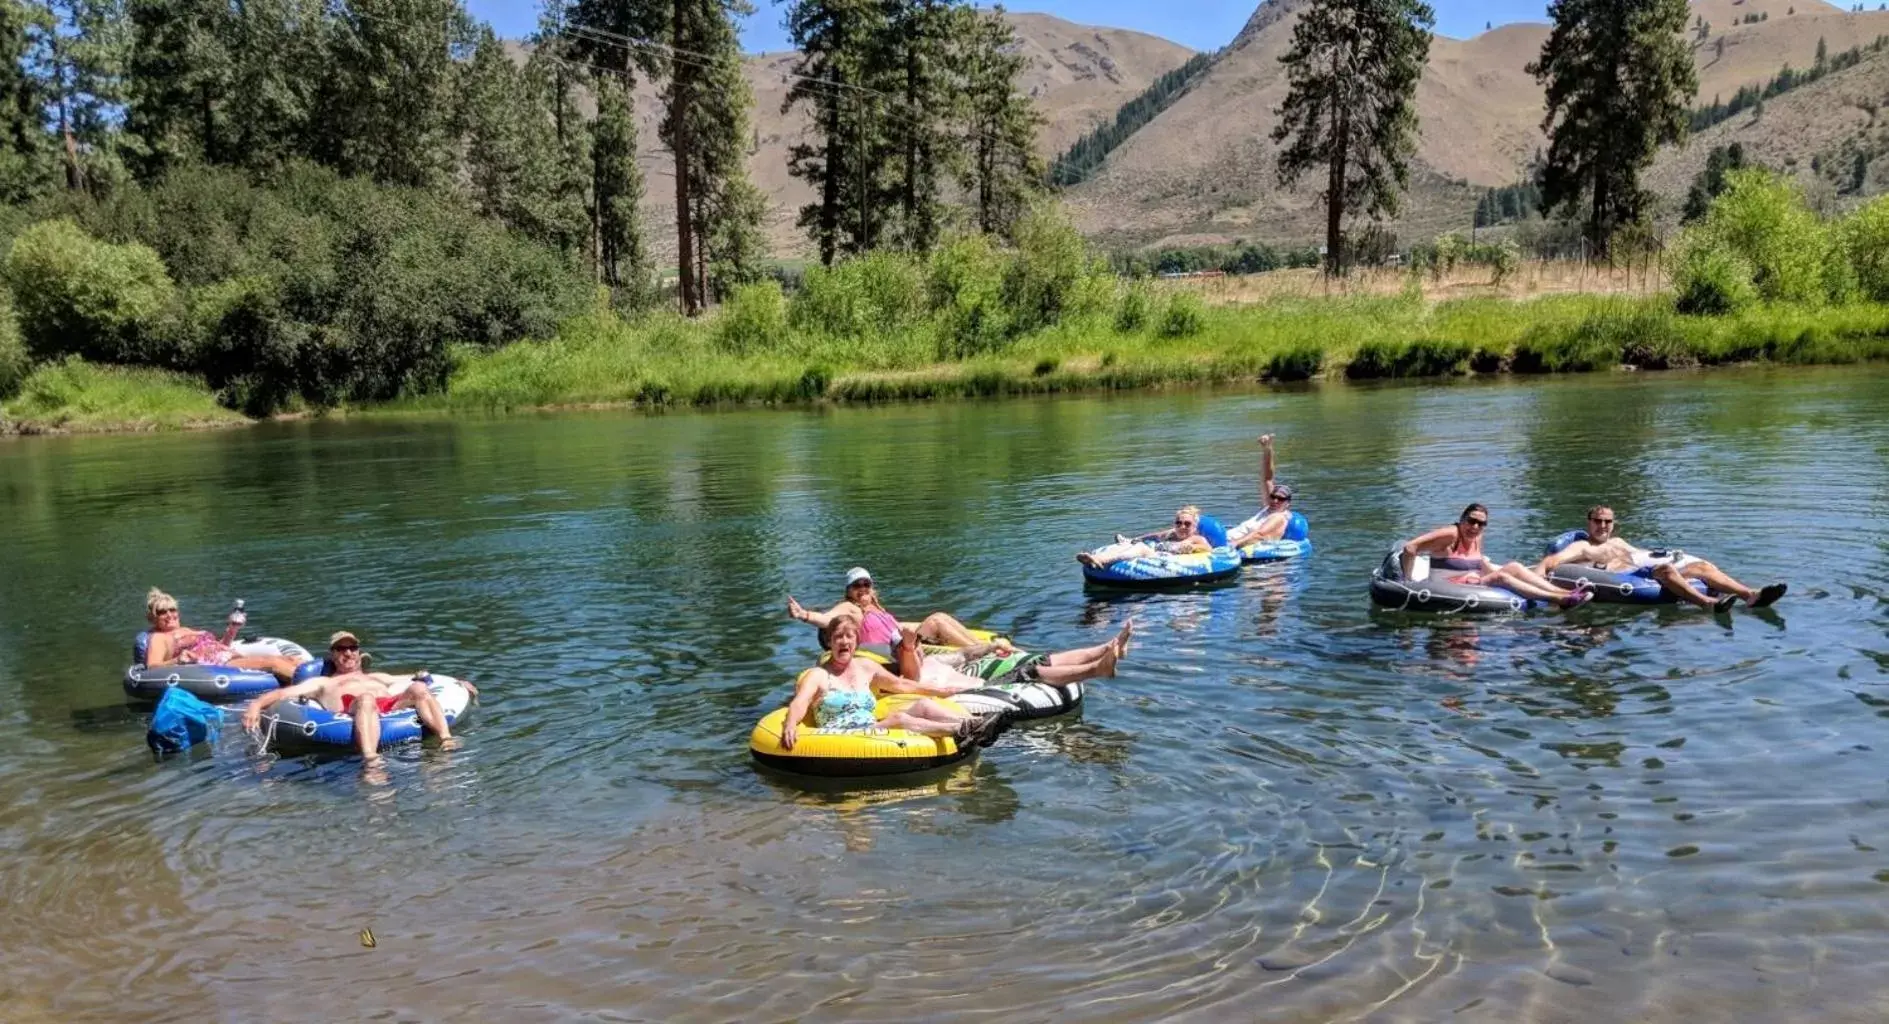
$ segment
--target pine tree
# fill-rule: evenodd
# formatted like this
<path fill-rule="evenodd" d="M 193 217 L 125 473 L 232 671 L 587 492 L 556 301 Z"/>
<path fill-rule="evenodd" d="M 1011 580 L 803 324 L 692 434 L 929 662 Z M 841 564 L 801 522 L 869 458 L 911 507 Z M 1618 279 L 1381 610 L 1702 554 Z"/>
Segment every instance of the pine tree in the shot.
<path fill-rule="evenodd" d="M 322 128 L 317 155 L 346 173 L 367 175 L 383 183 L 424 187 L 444 185 L 453 168 L 454 87 L 459 73 L 454 61 L 474 44 L 470 21 L 457 0 L 351 0 L 340 12 L 334 35 L 331 72 L 337 97 L 312 120 Z"/>
<path fill-rule="evenodd" d="M 1413 95 L 1428 56 L 1434 14 L 1422 0 L 1312 0 L 1296 24 L 1290 50 L 1280 58 L 1286 64 L 1290 89 L 1272 136 L 1274 142 L 1292 140 L 1277 161 L 1280 184 L 1292 186 L 1307 169 L 1324 169 L 1326 182 L 1320 194 L 1326 209 L 1327 274 L 1343 272 L 1343 217 L 1363 211 L 1374 219 L 1395 214 L 1408 181 L 1408 160 L 1414 151 L 1417 121 Z"/>
<path fill-rule="evenodd" d="M 1018 79 L 1028 62 L 1017 51 L 1015 34 L 999 4 L 986 13 L 969 8 L 957 8 L 954 25 L 954 62 L 960 78 L 965 113 L 964 142 L 968 157 L 959 181 L 972 197 L 974 218 L 980 232 L 1007 236 L 1025 212 L 1043 174 L 1034 150 L 1036 131 L 1041 119 L 1029 99 L 1018 91 Z"/>
<path fill-rule="evenodd" d="M 142 178 L 156 177 L 174 163 L 193 161 L 222 162 L 232 139 L 226 134 L 224 102 L 230 90 L 232 59 L 225 45 L 233 33 L 231 5 L 203 0 L 128 0 L 126 12 L 133 35 L 127 69 L 127 107 L 124 130 L 139 143 L 132 164 Z"/>
<path fill-rule="evenodd" d="M 929 252 L 941 234 L 944 212 L 941 192 L 944 179 L 961 159 L 955 138 L 945 129 L 957 102 L 949 72 L 952 14 L 949 0 L 893 0 L 879 41 L 873 48 L 875 70 L 897 96 L 885 125 L 896 180 L 897 206 L 896 241 L 908 251 Z"/>
<path fill-rule="evenodd" d="M 1616 230 L 1642 219 L 1649 197 L 1638 182 L 1660 145 L 1682 140 L 1688 125 L 1688 107 L 1697 89 L 1697 77 L 1686 45 L 1679 37 L 1687 15 L 1686 0 L 1551 0 L 1552 30 L 1530 70 L 1546 88 L 1546 110 L 1543 127 L 1551 142 L 1542 182 L 1544 214 L 1557 207 L 1575 213 L 1585 199 L 1589 208 L 1584 230 L 1597 254 L 1605 254 Z"/>
<path fill-rule="evenodd" d="M 323 0 L 244 0 L 228 23 L 232 34 L 225 47 L 232 61 L 229 90 L 223 104 L 229 144 L 220 155 L 230 163 L 266 171 L 297 158 L 317 158 L 322 131 L 342 97 L 331 64 L 334 23 Z"/>
<path fill-rule="evenodd" d="M 818 199 L 802 208 L 796 221 L 813 239 L 822 263 L 830 266 L 839 254 L 864 252 L 876 246 L 882 217 L 883 121 L 873 52 L 889 31 L 881 0 L 795 0 L 785 19 L 791 40 L 802 55 L 793 68 L 797 78 L 788 93 L 782 113 L 801 105 L 809 110 L 810 139 L 790 148 L 789 172 L 813 186 Z"/>
<path fill-rule="evenodd" d="M 52 31 L 49 11 L 19 0 L 0 0 L 0 59 L 6 62 L 0 70 L 0 202 L 20 204 L 53 188 L 57 174 L 52 139 L 45 129 L 45 110 L 48 98 L 42 81 L 27 72 L 25 62 L 34 42 Z"/>
<path fill-rule="evenodd" d="M 635 160 L 637 137 L 632 95 L 614 75 L 599 75 L 594 85 L 598 108 L 592 143 L 592 216 L 596 246 L 595 259 L 601 279 L 631 306 L 642 305 L 648 298 L 651 286 L 649 259 L 641 234 L 639 206 L 644 194 L 643 174 Z"/>
<path fill-rule="evenodd" d="M 124 70 L 129 51 L 129 27 L 109 0 L 51 0 L 26 22 L 30 27 L 25 64 L 37 77 L 35 89 L 44 99 L 68 190 L 107 191 L 124 173 L 117 116 L 124 102 Z"/>

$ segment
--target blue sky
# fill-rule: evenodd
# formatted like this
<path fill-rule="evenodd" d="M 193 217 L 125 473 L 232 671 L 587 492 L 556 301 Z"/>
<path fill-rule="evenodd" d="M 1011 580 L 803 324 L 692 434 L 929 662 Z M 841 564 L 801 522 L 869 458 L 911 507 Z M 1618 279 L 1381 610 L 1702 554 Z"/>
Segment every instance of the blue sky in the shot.
<path fill-rule="evenodd" d="M 1214 48 L 1232 39 L 1257 5 L 1257 0 L 1046 0 L 1017 0 L 1005 6 L 1012 10 L 1045 12 L 1081 23 L 1141 30 L 1202 50 Z M 1431 0 L 1437 12 L 1437 30 L 1446 36 L 1465 37 L 1481 32 L 1486 22 L 1545 21 L 1546 0 Z M 501 36 L 516 38 L 529 34 L 535 26 L 538 6 L 530 0 L 467 0 L 473 15 L 491 23 Z M 744 48 L 750 51 L 787 49 L 788 45 L 781 26 L 784 6 L 764 0 L 754 0 L 757 10 L 743 29 Z"/>

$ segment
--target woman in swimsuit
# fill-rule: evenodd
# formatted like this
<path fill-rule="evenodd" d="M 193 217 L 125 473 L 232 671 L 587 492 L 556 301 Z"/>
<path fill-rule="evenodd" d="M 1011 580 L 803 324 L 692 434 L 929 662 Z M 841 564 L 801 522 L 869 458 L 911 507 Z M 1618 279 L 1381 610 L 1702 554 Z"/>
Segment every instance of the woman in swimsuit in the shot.
<path fill-rule="evenodd" d="M 1572 590 L 1564 589 L 1516 561 L 1497 566 L 1483 554 L 1482 546 L 1489 515 L 1486 505 L 1473 503 L 1466 507 L 1456 523 L 1430 531 L 1402 545 L 1400 563 L 1404 579 L 1408 580 L 1413 574 L 1415 558 L 1420 555 L 1429 556 L 1432 569 L 1457 573 L 1443 578 L 1462 584 L 1502 587 L 1528 598 L 1557 602 L 1563 608 L 1576 607 L 1592 599 L 1592 593 L 1582 584 Z"/>
<path fill-rule="evenodd" d="M 891 692 L 911 692 L 911 686 L 871 660 L 854 656 L 860 641 L 860 627 L 856 619 L 843 615 L 831 624 L 832 659 L 804 674 L 790 703 L 781 735 L 781 747 L 791 750 L 797 741 L 798 724 L 810 714 L 813 728 L 837 730 L 902 729 L 930 737 L 953 737 L 962 742 L 978 742 L 987 745 L 1003 727 L 1002 715 L 972 716 L 925 698 L 882 717 L 875 716 L 875 683 Z"/>
<path fill-rule="evenodd" d="M 1017 651 L 1006 641 L 1000 640 L 936 654 L 925 654 L 916 635 L 908 631 L 903 634 L 894 659 L 902 679 L 943 687 L 946 694 L 991 687 L 1037 682 L 1060 688 L 1099 677 L 1114 677 L 1117 662 L 1125 655 L 1134 630 L 1132 618 L 1115 637 L 1103 645 L 1043 655 Z"/>
<path fill-rule="evenodd" d="M 291 680 L 297 667 L 295 659 L 284 656 L 255 656 L 237 655 L 212 632 L 182 626 L 179 608 L 175 598 L 157 588 L 152 588 L 147 595 L 147 619 L 151 626 L 145 660 L 145 667 L 159 667 L 177 664 L 225 665 L 236 668 L 269 671 L 285 684 Z"/>
<path fill-rule="evenodd" d="M 1079 562 L 1092 568 L 1100 568 L 1126 559 L 1162 555 L 1212 552 L 1214 545 L 1199 533 L 1200 509 L 1190 504 L 1177 510 L 1172 529 L 1131 538 L 1117 534 L 1116 543 L 1096 550 L 1079 553 L 1076 557 Z"/>
<path fill-rule="evenodd" d="M 963 647 L 976 643 L 976 639 L 959 620 L 943 612 L 935 612 L 916 624 L 902 622 L 886 610 L 880 602 L 870 574 L 862 567 L 855 567 L 847 572 L 844 599 L 823 613 L 807 610 L 791 594 L 788 598 L 788 613 L 791 618 L 825 629 L 842 617 L 853 618 L 860 629 L 860 644 L 887 646 L 896 644 L 903 629 L 914 629 L 925 641 L 943 646 Z"/>

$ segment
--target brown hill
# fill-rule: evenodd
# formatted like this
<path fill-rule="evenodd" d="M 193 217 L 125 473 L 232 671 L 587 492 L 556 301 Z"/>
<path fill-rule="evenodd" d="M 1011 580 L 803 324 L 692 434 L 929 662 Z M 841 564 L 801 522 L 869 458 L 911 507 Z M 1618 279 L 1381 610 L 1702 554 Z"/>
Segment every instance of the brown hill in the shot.
<path fill-rule="evenodd" d="M 1009 14 L 1022 50 L 1031 62 L 1020 83 L 1044 116 L 1045 124 L 1038 137 L 1038 149 L 1047 159 L 1102 121 L 1112 119 L 1118 108 L 1163 74 L 1185 62 L 1194 52 L 1184 46 L 1134 31 L 1080 25 L 1044 14 Z M 797 52 L 789 51 L 747 56 L 746 73 L 755 94 L 754 135 L 749 164 L 751 180 L 770 197 L 769 232 L 772 250 L 779 256 L 803 256 L 811 249 L 804 234 L 793 223 L 800 207 L 814 198 L 812 190 L 787 173 L 788 148 L 800 139 L 805 117 L 803 109 L 782 113 Z M 656 132 L 662 114 L 656 90 L 645 83 L 635 91 L 646 192 L 647 238 L 660 259 L 674 258 L 673 165 Z"/>
<path fill-rule="evenodd" d="M 1121 146 L 1098 174 L 1069 192 L 1070 205 L 1084 231 L 1109 245 L 1183 244 L 1249 238 L 1300 243 L 1322 236 L 1322 214 L 1315 208 L 1314 186 L 1282 191 L 1274 182 L 1275 147 L 1269 137 L 1287 86 L 1278 58 L 1287 48 L 1302 0 L 1265 0 L 1230 49 L 1195 89 Z M 1541 146 L 1542 91 L 1522 68 L 1537 55 L 1548 26 L 1514 23 L 1467 39 L 1435 38 L 1417 100 L 1421 126 L 1417 156 L 1403 214 L 1389 225 L 1408 241 L 1468 225 L 1479 188 L 1512 181 Z M 1694 44 L 1702 103 L 1768 79 L 1788 63 L 1802 69 L 1812 64 L 1820 37 L 1832 54 L 1889 32 L 1889 11 L 1847 12 L 1815 0 L 1701 0 L 1692 10 L 1710 25 L 1709 36 Z M 1779 135 L 1779 148 L 1801 149 L 1767 109 L 1770 129 L 1751 128 L 1755 136 Z M 1662 159 L 1662 167 L 1703 163 L 1705 150 L 1697 147 Z M 1747 15 L 1768 15 L 1754 25 L 1736 23 Z"/>

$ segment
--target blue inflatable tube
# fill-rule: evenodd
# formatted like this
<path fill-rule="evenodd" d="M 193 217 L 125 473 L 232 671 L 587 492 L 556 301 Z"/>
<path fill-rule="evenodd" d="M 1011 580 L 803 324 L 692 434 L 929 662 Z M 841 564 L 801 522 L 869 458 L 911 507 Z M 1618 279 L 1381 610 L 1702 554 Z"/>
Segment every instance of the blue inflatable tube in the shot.
<path fill-rule="evenodd" d="M 1625 572 L 1612 572 L 1588 565 L 1560 565 L 1545 575 L 1553 581 L 1570 584 L 1583 581 L 1589 584 L 1597 601 L 1634 604 L 1669 604 L 1678 602 L 1678 598 L 1666 590 L 1653 576 L 1651 567 Z M 1575 542 L 1588 540 L 1588 534 L 1582 529 L 1568 531 L 1554 538 L 1547 547 L 1546 554 L 1556 554 Z M 1692 580 L 1690 585 L 1702 594 L 1707 592 L 1703 582 Z"/>
<path fill-rule="evenodd" d="M 1229 580 L 1237 575 L 1242 565 L 1240 553 L 1229 547 L 1220 547 L 1204 553 L 1165 554 L 1127 559 L 1099 568 L 1083 565 L 1082 570 L 1086 582 L 1093 585 L 1118 589 L 1145 590 L 1180 589 Z"/>
<path fill-rule="evenodd" d="M 1287 528 L 1280 538 L 1271 540 L 1259 540 L 1237 548 L 1243 561 L 1249 564 L 1287 560 L 1309 555 L 1313 549 L 1306 520 L 1300 513 L 1292 512 L 1289 516 Z"/>
<path fill-rule="evenodd" d="M 354 744 L 354 725 L 352 715 L 331 711 L 310 699 L 281 701 L 271 706 L 263 715 L 264 724 L 269 728 L 272 742 L 281 747 L 295 746 L 352 748 Z M 445 675 L 433 674 L 425 678 L 429 689 L 439 703 L 448 726 L 455 726 L 470 706 L 470 694 L 458 680 Z M 425 731 L 414 709 L 405 708 L 380 716 L 380 747 L 421 739 Z"/>
<path fill-rule="evenodd" d="M 180 688 L 203 700 L 213 703 L 240 702 L 277 688 L 280 681 L 270 672 L 223 665 L 184 664 L 146 667 L 149 631 L 137 634 L 133 644 L 133 663 L 126 671 L 123 681 L 125 696 L 134 703 L 157 702 L 169 688 Z M 232 644 L 230 650 L 239 655 L 262 656 L 285 656 L 305 663 L 311 656 L 305 649 L 290 641 L 273 638 L 261 638 Z"/>

